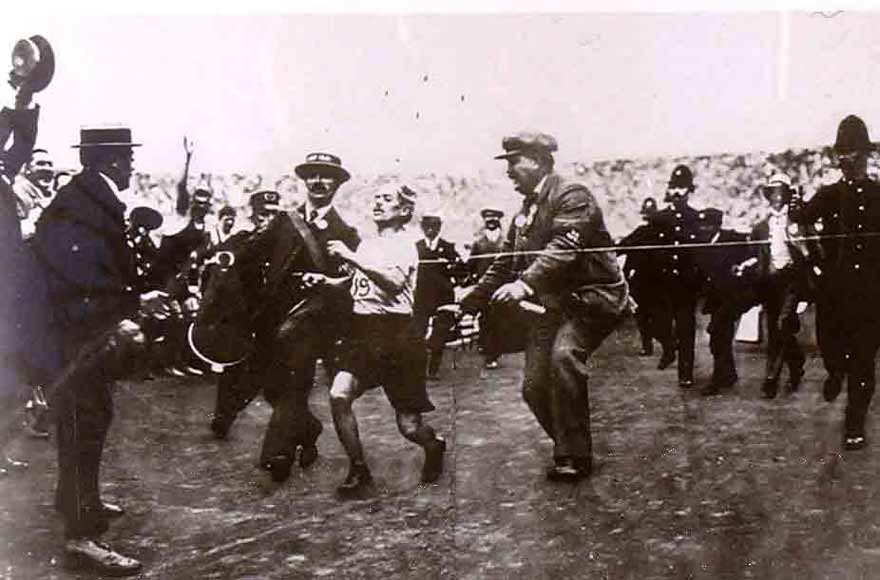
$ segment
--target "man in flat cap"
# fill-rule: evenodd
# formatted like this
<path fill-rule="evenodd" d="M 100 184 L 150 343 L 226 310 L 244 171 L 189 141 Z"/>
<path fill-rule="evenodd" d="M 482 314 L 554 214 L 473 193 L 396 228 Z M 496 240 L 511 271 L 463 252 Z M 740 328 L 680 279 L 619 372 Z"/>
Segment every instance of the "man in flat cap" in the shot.
<path fill-rule="evenodd" d="M 623 269 L 628 281 L 631 294 L 637 305 L 636 319 L 641 340 L 641 356 L 653 356 L 653 344 L 655 339 L 661 344 L 663 367 L 671 363 L 675 357 L 675 344 L 672 334 L 671 320 L 668 315 L 669 307 L 664 294 L 657 291 L 660 280 L 660 273 L 655 257 L 655 251 L 648 248 L 656 243 L 657 237 L 652 219 L 658 210 L 656 200 L 650 196 L 643 201 L 641 212 L 644 222 L 619 242 L 620 253 L 627 256 Z M 638 249 L 629 250 L 632 246 Z"/>
<path fill-rule="evenodd" d="M 553 464 L 546 473 L 550 480 L 576 481 L 588 476 L 592 467 L 592 448 L 587 381 L 588 359 L 631 307 L 626 281 L 618 265 L 600 207 L 586 186 L 562 177 L 554 171 L 555 138 L 547 134 L 523 132 L 502 140 L 503 153 L 496 157 L 507 162 L 507 175 L 523 198 L 522 209 L 514 218 L 501 256 L 497 257 L 475 286 L 463 299 L 461 306 L 466 311 L 478 311 L 489 303 L 531 305 L 532 310 L 543 310 L 530 326 L 526 344 L 526 364 L 523 385 L 523 397 L 540 424 L 554 443 Z"/>
<path fill-rule="evenodd" d="M 656 213 L 652 220 L 656 236 L 654 241 L 657 245 L 672 246 L 669 250 L 658 252 L 656 257 L 660 271 L 661 284 L 658 289 L 664 294 L 668 308 L 666 313 L 673 321 L 678 360 L 678 382 L 681 387 L 690 388 L 694 382 L 695 314 L 698 296 L 703 285 L 704 277 L 698 267 L 693 249 L 687 248 L 688 244 L 708 243 L 721 225 L 711 225 L 709 218 L 716 213 L 721 214 L 716 210 L 695 210 L 688 202 L 690 196 L 695 190 L 693 174 L 687 165 L 679 165 L 673 169 L 668 185 L 666 199 L 672 206 Z M 658 365 L 660 369 L 666 368 L 674 359 L 671 352 L 667 352 Z"/>
<path fill-rule="evenodd" d="M 483 208 L 480 213 L 483 223 L 472 244 L 467 266 L 471 280 L 476 281 L 484 274 L 504 246 L 505 239 L 503 234 L 501 220 L 504 215 L 503 211 L 493 208 Z M 499 310 L 489 305 L 480 314 L 480 324 L 479 347 L 484 359 L 484 367 L 489 370 L 498 369 L 502 349 L 503 318 L 499 314 Z"/>
<path fill-rule="evenodd" d="M 822 389 L 826 400 L 833 401 L 842 389 L 842 377 L 847 377 L 847 402 L 845 414 L 843 447 L 847 450 L 861 449 L 867 445 L 865 426 L 866 416 L 875 388 L 875 358 L 880 342 L 880 312 L 875 306 L 880 295 L 880 241 L 876 238 L 880 231 L 880 185 L 867 176 L 868 156 L 877 147 L 870 141 L 864 120 L 850 114 L 840 122 L 833 151 L 843 177 L 836 183 L 823 187 L 804 205 L 797 201 L 792 213 L 795 220 L 804 225 L 811 225 L 821 220 L 824 230 L 840 232 L 833 247 L 834 259 L 825 261 L 822 274 L 825 290 L 821 292 L 821 309 L 833 319 L 825 318 L 821 323 L 832 323 L 838 332 L 818 336 L 825 361 L 832 373 Z M 832 344 L 822 344 L 831 338 Z"/>
<path fill-rule="evenodd" d="M 463 262 L 453 243 L 441 237 L 442 220 L 439 215 L 424 214 L 419 222 L 424 236 L 416 242 L 419 262 L 415 292 L 413 317 L 416 332 L 427 340 L 427 375 L 429 379 L 437 379 L 442 361 L 445 344 L 455 323 L 454 316 L 448 312 L 436 311 L 440 305 L 453 303 L 455 299 L 454 288 L 462 272 Z M 431 335 L 426 335 L 430 323 Z"/>
<path fill-rule="evenodd" d="M 36 384 L 48 384 L 83 346 L 118 328 L 134 332 L 138 327 L 122 321 L 140 311 L 148 313 L 168 313 L 157 291 L 137 296 L 138 281 L 131 248 L 126 244 L 125 208 L 118 198 L 119 191 L 130 187 L 134 146 L 129 128 L 98 128 L 81 130 L 80 159 L 84 169 L 60 190 L 39 220 L 31 243 L 42 278 L 32 285 L 33 294 L 45 291 L 48 326 L 31 328 L 38 338 L 31 337 L 34 349 L 29 360 L 32 371 L 42 379 Z M 98 540 L 110 521 L 124 513 L 123 508 L 103 501 L 98 481 L 102 452 L 112 416 L 112 378 L 118 370 L 109 362 L 80 369 L 65 389 L 55 392 L 52 404 L 56 415 L 59 465 L 56 504 L 64 519 L 66 538 L 65 563 L 71 566 L 92 568 L 105 575 L 125 575 L 137 573 L 141 563 L 117 553 Z"/>

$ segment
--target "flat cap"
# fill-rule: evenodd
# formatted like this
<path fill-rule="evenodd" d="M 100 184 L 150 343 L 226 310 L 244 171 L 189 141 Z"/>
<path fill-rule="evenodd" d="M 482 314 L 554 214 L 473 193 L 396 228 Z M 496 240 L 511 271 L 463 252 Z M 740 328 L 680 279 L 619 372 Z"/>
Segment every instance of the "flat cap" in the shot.
<path fill-rule="evenodd" d="M 500 219 L 504 215 L 503 211 L 493 208 L 485 208 L 481 210 L 480 214 L 483 219 L 489 219 L 493 218 Z"/>
<path fill-rule="evenodd" d="M 515 135 L 504 137 L 502 141 L 502 147 L 505 152 L 494 157 L 497 159 L 507 159 L 519 155 L 533 153 L 548 155 L 558 150 L 556 139 L 550 135 L 545 133 L 527 132 L 520 132 Z"/>

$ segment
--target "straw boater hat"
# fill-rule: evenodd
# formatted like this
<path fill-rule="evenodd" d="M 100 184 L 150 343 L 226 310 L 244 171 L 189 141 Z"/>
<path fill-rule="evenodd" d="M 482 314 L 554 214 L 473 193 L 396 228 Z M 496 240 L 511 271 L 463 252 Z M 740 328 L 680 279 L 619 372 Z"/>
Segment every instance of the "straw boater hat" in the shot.
<path fill-rule="evenodd" d="M 342 183 L 350 179 L 350 175 L 348 171 L 342 167 L 341 160 L 338 156 L 329 153 L 317 152 L 307 154 L 305 162 L 295 167 L 295 172 L 298 177 L 305 179 L 317 172 L 330 175 L 336 178 Z"/>
<path fill-rule="evenodd" d="M 131 130 L 126 127 L 103 127 L 99 128 L 82 128 L 80 131 L 80 143 L 71 147 L 75 148 L 116 147 L 138 147 L 142 144 L 132 142 Z"/>
<path fill-rule="evenodd" d="M 784 195 L 785 203 L 790 201 L 793 191 L 791 179 L 787 175 L 780 173 L 775 173 L 769 178 L 767 182 L 762 188 L 762 192 L 765 198 L 769 200 L 771 194 L 774 190 L 781 189 Z"/>

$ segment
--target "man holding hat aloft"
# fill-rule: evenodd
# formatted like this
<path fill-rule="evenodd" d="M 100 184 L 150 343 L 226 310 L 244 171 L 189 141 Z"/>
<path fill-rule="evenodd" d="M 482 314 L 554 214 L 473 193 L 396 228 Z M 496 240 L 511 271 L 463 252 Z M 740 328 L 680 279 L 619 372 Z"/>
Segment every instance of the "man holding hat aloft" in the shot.
<path fill-rule="evenodd" d="M 414 303 L 414 325 L 419 335 L 426 338 L 428 351 L 427 374 L 429 379 L 436 379 L 441 365 L 445 343 L 455 322 L 454 317 L 449 312 L 437 311 L 438 306 L 453 303 L 455 299 L 454 290 L 455 283 L 462 270 L 463 262 L 453 243 L 439 237 L 443 219 L 438 215 L 426 214 L 421 217 L 420 224 L 424 237 L 416 242 L 416 247 L 420 261 L 418 269 Z M 430 336 L 425 336 L 430 322 L 431 329 Z"/>
<path fill-rule="evenodd" d="M 490 303 L 526 306 L 537 313 L 528 331 L 523 396 L 539 423 L 554 443 L 553 464 L 547 471 L 548 479 L 573 482 L 589 476 L 592 466 L 592 447 L 587 380 L 588 359 L 631 307 L 627 283 L 610 248 L 613 243 L 604 223 L 602 210 L 585 185 L 562 177 L 554 171 L 555 138 L 543 133 L 522 132 L 502 140 L 503 153 L 495 158 L 506 161 L 508 176 L 523 199 L 522 209 L 514 218 L 504 249 L 460 304 L 465 311 L 476 312 Z"/>
<path fill-rule="evenodd" d="M 467 262 L 467 268 L 471 279 L 475 282 L 484 274 L 494 260 L 497 254 L 503 250 L 505 239 L 502 229 L 501 220 L 504 215 L 503 211 L 493 208 L 483 208 L 480 213 L 483 224 L 472 244 L 469 258 Z M 503 350 L 501 337 L 504 331 L 503 317 L 499 315 L 499 311 L 491 306 L 487 306 L 480 314 L 479 347 L 484 359 L 484 367 L 491 370 L 499 368 L 499 359 Z"/>
<path fill-rule="evenodd" d="M 875 358 L 880 342 L 880 311 L 875 307 L 880 295 L 880 190 L 880 184 L 868 177 L 867 170 L 868 155 L 877 148 L 870 140 L 865 122 L 855 115 L 848 115 L 839 125 L 833 150 L 843 177 L 834 184 L 820 188 L 810 200 L 804 204 L 797 200 L 793 212 L 794 219 L 804 225 L 811 225 L 821 220 L 823 229 L 840 232 L 834 245 L 834 259 L 825 261 L 821 277 L 826 288 L 820 293 L 821 308 L 835 317 L 833 322 L 839 330 L 833 337 L 817 335 L 824 357 L 827 349 L 834 363 L 834 372 L 825 383 L 823 391 L 826 400 L 833 401 L 841 391 L 843 375 L 847 378 L 848 397 L 845 414 L 843 447 L 847 450 L 861 449 L 867 445 L 865 425 L 867 411 L 875 389 Z M 823 340 L 833 340 L 826 350 Z"/>
<path fill-rule="evenodd" d="M 786 390 L 789 394 L 797 391 L 804 373 L 805 356 L 797 340 L 797 334 L 800 328 L 797 307 L 806 290 L 809 256 L 803 241 L 798 241 L 806 235 L 802 228 L 790 218 L 788 210 L 794 193 L 790 178 L 783 173 L 774 173 L 762 188 L 762 192 L 768 203 L 767 216 L 752 228 L 750 240 L 767 242 L 757 248 L 757 256 L 746 261 L 738 269 L 737 275 L 741 275 L 748 269 L 756 270 L 755 284 L 758 298 L 763 307 L 768 333 L 768 347 L 765 377 L 762 389 L 765 398 L 772 399 L 778 393 L 780 375 L 784 364 L 789 368 L 789 379 Z"/>
<path fill-rule="evenodd" d="M 655 233 L 654 244 L 672 246 L 670 250 L 656 252 L 661 283 L 658 289 L 664 293 L 667 309 L 662 314 L 670 318 L 674 324 L 677 353 L 666 351 L 657 368 L 666 368 L 674 359 L 674 354 L 678 355 L 678 380 L 681 387 L 688 388 L 694 385 L 695 314 L 698 296 L 704 283 L 704 276 L 697 264 L 696 255 L 693 248 L 687 248 L 687 244 L 708 243 L 721 225 L 710 223 L 719 210 L 695 210 L 688 202 L 690 195 L 695 191 L 693 172 L 685 165 L 677 165 L 671 174 L 667 189 L 666 199 L 671 206 L 657 212 L 652 220 Z M 660 325 L 667 328 L 670 324 L 664 320 Z"/>

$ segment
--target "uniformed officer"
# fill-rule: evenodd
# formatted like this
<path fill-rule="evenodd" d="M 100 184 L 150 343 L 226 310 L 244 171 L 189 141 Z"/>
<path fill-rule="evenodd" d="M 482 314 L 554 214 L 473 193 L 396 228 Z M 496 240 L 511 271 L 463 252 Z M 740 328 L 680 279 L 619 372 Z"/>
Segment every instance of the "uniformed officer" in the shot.
<path fill-rule="evenodd" d="M 827 264 L 826 281 L 829 290 L 822 295 L 823 305 L 834 313 L 841 330 L 835 341 L 844 358 L 848 397 L 845 414 L 843 447 L 847 450 L 861 449 L 867 445 L 865 426 L 866 415 L 875 389 L 875 358 L 880 342 L 880 311 L 875 307 L 880 294 L 880 242 L 876 237 L 880 232 L 880 184 L 869 178 L 867 172 L 868 156 L 877 148 L 870 140 L 865 122 L 854 114 L 841 120 L 833 148 L 834 154 L 843 176 L 837 183 L 820 188 L 812 199 L 802 206 L 793 208 L 794 219 L 804 224 L 813 224 L 821 219 L 823 224 L 837 224 L 841 235 L 836 245 L 836 261 Z M 829 402 L 836 398 L 842 386 L 840 382 L 827 381 L 822 392 Z"/>
<path fill-rule="evenodd" d="M 619 242 L 620 253 L 626 255 L 626 261 L 623 269 L 629 283 L 631 293 L 638 306 L 636 318 L 641 340 L 641 356 L 653 356 L 653 343 L 655 339 L 661 344 L 662 353 L 658 368 L 665 369 L 675 360 L 675 345 L 672 335 L 671 319 L 668 315 L 669 307 L 666 303 L 667 297 L 665 293 L 657 291 L 661 281 L 657 260 L 652 249 L 627 250 L 628 247 L 638 246 L 643 248 L 656 243 L 657 236 L 656 227 L 651 221 L 658 210 L 656 200 L 650 197 L 644 200 L 641 210 L 641 214 L 645 222 Z"/>
<path fill-rule="evenodd" d="M 710 240 L 714 229 L 707 221 L 707 212 L 696 210 L 688 204 L 689 197 L 695 189 L 692 171 L 686 165 L 679 165 L 673 170 L 668 184 L 666 200 L 671 203 L 671 207 L 658 212 L 653 220 L 656 230 L 656 243 L 673 247 L 657 255 L 662 283 L 662 289 L 670 306 L 666 316 L 671 316 L 674 323 L 678 360 L 678 380 L 681 387 L 688 388 L 693 385 L 694 352 L 695 338 L 695 311 L 704 278 L 697 265 L 693 249 L 687 248 L 688 244 L 706 243 Z"/>

